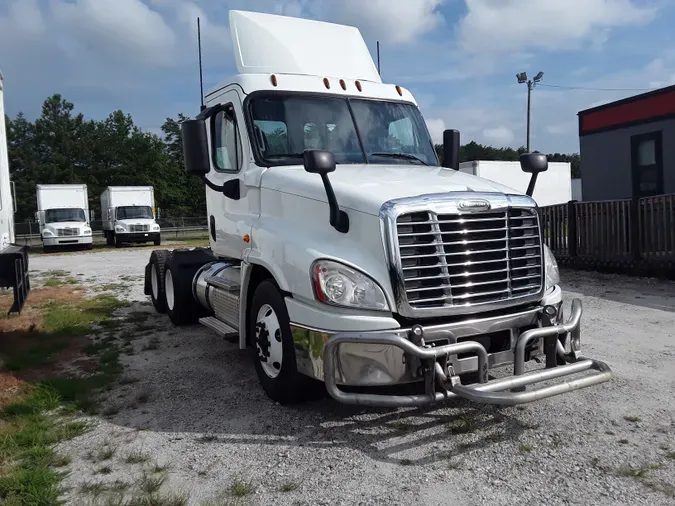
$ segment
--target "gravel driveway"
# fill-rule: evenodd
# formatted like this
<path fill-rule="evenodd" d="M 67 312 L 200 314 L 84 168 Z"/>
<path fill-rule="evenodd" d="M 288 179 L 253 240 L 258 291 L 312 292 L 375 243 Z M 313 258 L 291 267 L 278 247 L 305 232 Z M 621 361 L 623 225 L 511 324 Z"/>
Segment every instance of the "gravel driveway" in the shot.
<path fill-rule="evenodd" d="M 125 378 L 106 395 L 105 409 L 91 432 L 60 446 L 74 458 L 66 482 L 69 504 L 82 504 L 91 483 L 112 484 L 166 468 L 162 491 L 189 494 L 189 504 L 406 505 L 620 504 L 653 505 L 675 504 L 675 283 L 571 271 L 562 272 L 566 297 L 580 297 L 584 304 L 582 334 L 584 354 L 606 361 L 616 374 L 611 382 L 518 408 L 479 406 L 461 402 L 425 409 L 382 410 L 346 407 L 327 399 L 292 407 L 282 407 L 269 400 L 260 389 L 249 355 L 199 325 L 174 329 L 166 316 L 156 315 L 143 294 L 142 276 L 149 249 L 131 249 L 73 255 L 32 257 L 31 270 L 69 269 L 90 284 L 112 283 L 122 276 L 135 279 L 124 295 L 133 303 L 127 315 L 147 312 L 146 333 L 133 342 L 133 354 L 124 356 Z M 92 464 L 91 454 L 107 447 L 117 450 L 108 460 L 107 474 L 95 474 L 102 463 Z"/>

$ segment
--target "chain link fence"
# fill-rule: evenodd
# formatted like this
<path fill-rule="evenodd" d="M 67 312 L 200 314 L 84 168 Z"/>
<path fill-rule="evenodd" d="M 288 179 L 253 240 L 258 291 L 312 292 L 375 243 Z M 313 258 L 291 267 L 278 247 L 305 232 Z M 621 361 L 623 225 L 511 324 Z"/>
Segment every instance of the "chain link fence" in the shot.
<path fill-rule="evenodd" d="M 162 238 L 166 240 L 182 238 L 196 238 L 207 237 L 208 231 L 207 217 L 172 217 L 170 218 L 161 218 L 155 221 L 160 225 Z M 15 231 L 16 243 L 22 245 L 29 245 L 33 246 L 41 244 L 41 236 L 39 224 L 33 220 L 21 222 L 15 222 Z M 93 237 L 95 242 L 99 242 L 104 241 L 101 220 L 95 220 L 90 222 Z"/>

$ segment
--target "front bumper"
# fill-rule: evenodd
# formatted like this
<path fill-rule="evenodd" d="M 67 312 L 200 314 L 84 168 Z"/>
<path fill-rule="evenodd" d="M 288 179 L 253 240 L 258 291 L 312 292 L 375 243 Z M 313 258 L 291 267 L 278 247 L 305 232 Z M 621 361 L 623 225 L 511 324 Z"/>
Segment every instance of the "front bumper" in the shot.
<path fill-rule="evenodd" d="M 81 244 L 92 244 L 93 240 L 92 235 L 81 236 L 61 236 L 43 237 L 42 241 L 44 246 L 50 247 L 57 246 L 65 246 Z"/>
<path fill-rule="evenodd" d="M 160 232 L 136 232 L 130 233 L 124 232 L 115 234 L 118 236 L 122 242 L 147 242 L 154 241 L 160 237 Z"/>
<path fill-rule="evenodd" d="M 425 342 L 427 328 L 419 335 L 418 343 L 396 331 L 361 333 L 352 332 L 335 334 L 326 338 L 322 353 L 323 378 L 330 396 L 343 403 L 376 406 L 418 406 L 459 397 L 482 403 L 512 405 L 530 402 L 608 381 L 611 377 L 611 369 L 603 362 L 579 357 L 581 308 L 580 300 L 573 300 L 570 317 L 565 323 L 548 319 L 541 308 L 509 316 L 507 322 L 502 316 L 468 323 L 469 327 L 485 329 L 508 326 L 513 329 L 531 327 L 517 335 L 514 347 L 505 353 L 489 354 L 479 339 L 459 341 L 452 331 L 444 328 L 435 332 L 448 334 L 448 344 L 432 346 L 433 332 L 429 332 L 430 343 Z M 392 383 L 393 376 L 414 369 L 417 373 L 417 382 L 421 378 L 424 384 L 424 393 L 407 395 L 389 395 L 347 392 L 339 386 L 356 377 L 348 371 L 357 366 L 341 348 L 351 346 L 370 347 L 377 361 L 361 361 L 359 386 L 404 383 L 405 376 Z M 594 374 L 529 391 L 507 392 L 540 382 L 568 376 L 593 369 Z M 535 348 L 546 355 L 546 369 L 524 372 L 524 364 Z M 488 381 L 490 368 L 513 362 L 514 376 Z M 461 385 L 460 374 L 472 371 L 477 373 L 478 384 Z M 381 367 L 383 363 L 405 365 L 389 371 L 387 367 Z M 541 321 L 543 326 L 531 326 L 534 321 Z"/>

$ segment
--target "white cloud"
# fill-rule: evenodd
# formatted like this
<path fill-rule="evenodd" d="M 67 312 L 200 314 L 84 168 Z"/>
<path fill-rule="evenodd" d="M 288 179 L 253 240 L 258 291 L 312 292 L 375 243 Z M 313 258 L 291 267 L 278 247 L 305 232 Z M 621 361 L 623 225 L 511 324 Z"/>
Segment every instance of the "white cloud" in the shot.
<path fill-rule="evenodd" d="M 581 43 L 590 42 L 595 46 L 602 44 L 608 38 L 611 28 L 643 23 L 651 20 L 656 12 L 655 7 L 645 6 L 633 0 L 465 0 L 468 12 L 459 25 L 459 39 L 461 46 L 465 51 L 473 53 L 488 51 L 501 53 L 530 48 L 542 48 L 562 50 L 577 48 Z"/>
<path fill-rule="evenodd" d="M 435 144 L 441 144 L 443 141 L 443 133 L 446 128 L 445 121 L 439 118 L 426 118 L 426 124 L 432 139 Z"/>
<path fill-rule="evenodd" d="M 485 129 L 483 132 L 484 137 L 490 144 L 501 147 L 510 145 L 515 138 L 514 132 L 509 128 L 505 126 L 502 125 L 492 128 Z"/>

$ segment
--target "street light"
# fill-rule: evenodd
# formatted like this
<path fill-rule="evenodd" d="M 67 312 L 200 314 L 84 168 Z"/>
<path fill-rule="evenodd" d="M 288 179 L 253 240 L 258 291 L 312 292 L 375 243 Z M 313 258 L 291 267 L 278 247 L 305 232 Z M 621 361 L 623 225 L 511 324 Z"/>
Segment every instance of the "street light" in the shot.
<path fill-rule="evenodd" d="M 516 74 L 517 80 L 519 84 L 527 84 L 528 91 L 527 114 L 527 152 L 530 152 L 530 128 L 531 106 L 531 91 L 543 78 L 544 73 L 540 71 L 536 75 L 533 79 L 529 80 L 526 72 Z"/>

